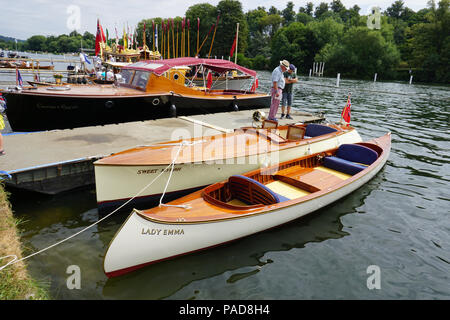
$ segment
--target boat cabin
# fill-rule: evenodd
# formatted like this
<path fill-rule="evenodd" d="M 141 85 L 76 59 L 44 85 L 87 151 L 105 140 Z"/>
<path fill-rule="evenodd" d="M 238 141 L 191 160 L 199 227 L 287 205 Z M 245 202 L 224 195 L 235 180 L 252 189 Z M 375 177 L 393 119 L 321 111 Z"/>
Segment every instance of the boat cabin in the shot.
<path fill-rule="evenodd" d="M 197 91 L 203 91 L 210 94 L 225 94 L 226 91 L 230 94 L 249 93 L 247 89 L 240 92 L 233 90 L 211 90 L 211 84 L 208 84 L 207 75 L 210 72 L 219 75 L 226 75 L 231 72 L 240 72 L 248 75 L 252 77 L 256 77 L 256 72 L 252 70 L 242 67 L 227 60 L 213 59 L 187 58 L 175 58 L 175 59 L 139 61 L 135 63 L 123 66 L 119 83 L 122 86 L 131 87 L 139 90 L 150 91 L 159 90 L 176 92 L 180 94 L 188 94 Z M 199 85 L 200 83 L 193 81 L 197 79 L 199 74 L 203 74 L 203 83 Z"/>

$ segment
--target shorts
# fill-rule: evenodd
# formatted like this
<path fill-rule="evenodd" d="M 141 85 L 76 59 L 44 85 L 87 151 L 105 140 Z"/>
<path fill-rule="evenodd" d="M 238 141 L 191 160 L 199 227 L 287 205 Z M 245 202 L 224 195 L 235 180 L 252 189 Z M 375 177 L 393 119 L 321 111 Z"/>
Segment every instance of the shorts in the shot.
<path fill-rule="evenodd" d="M 283 92 L 282 95 L 281 106 L 292 106 L 292 93 Z"/>

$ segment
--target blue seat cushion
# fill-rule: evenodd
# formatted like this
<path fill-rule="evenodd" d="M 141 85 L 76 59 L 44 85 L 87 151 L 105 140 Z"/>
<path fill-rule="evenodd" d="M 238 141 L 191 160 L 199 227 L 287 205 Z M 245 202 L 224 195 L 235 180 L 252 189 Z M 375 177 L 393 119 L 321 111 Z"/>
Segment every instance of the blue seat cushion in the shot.
<path fill-rule="evenodd" d="M 355 144 L 344 144 L 339 147 L 337 152 L 335 155 L 339 158 L 353 162 L 362 163 L 360 164 L 370 165 L 377 160 L 378 156 L 377 152 L 367 147 L 361 145 Z"/>
<path fill-rule="evenodd" d="M 328 156 L 330 157 L 325 157 L 323 161 L 323 166 L 328 168 L 331 169 L 351 175 L 354 175 L 368 167 L 354 162 L 343 159 L 333 156 Z"/>
<path fill-rule="evenodd" d="M 316 124 L 308 124 L 306 127 L 305 136 L 310 137 L 314 137 L 330 133 L 338 131 L 334 128 L 332 128 L 327 126 Z"/>

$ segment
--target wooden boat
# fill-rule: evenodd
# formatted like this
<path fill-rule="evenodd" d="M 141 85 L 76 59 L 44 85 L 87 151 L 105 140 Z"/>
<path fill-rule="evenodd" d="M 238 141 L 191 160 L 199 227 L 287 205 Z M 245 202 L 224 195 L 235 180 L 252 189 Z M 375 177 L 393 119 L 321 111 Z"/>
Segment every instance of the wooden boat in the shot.
<path fill-rule="evenodd" d="M 390 152 L 391 138 L 389 134 L 365 143 L 351 144 L 344 144 L 337 148 L 287 161 L 278 165 L 249 172 L 243 175 L 233 175 L 227 179 L 164 205 L 146 210 L 134 210 L 113 238 L 107 250 L 104 260 L 104 271 L 108 277 L 118 276 L 160 261 L 212 247 L 281 225 L 315 211 L 340 199 L 362 186 L 377 174 L 386 162 Z"/>
<path fill-rule="evenodd" d="M 151 146 L 132 148 L 104 158 L 94 162 L 97 202 L 100 213 L 105 213 L 119 207 L 133 198 L 129 206 L 122 209 L 137 208 L 144 208 L 158 200 L 163 192 L 167 180 L 170 172 L 164 172 L 157 182 L 141 191 L 153 179 L 165 169 L 174 160 L 174 171 L 171 176 L 170 183 L 166 190 L 166 199 L 178 197 L 226 178 L 231 175 L 244 173 L 265 166 L 297 158 L 298 156 L 319 152 L 336 147 L 344 143 L 354 143 L 363 141 L 354 127 L 340 125 L 304 124 L 299 124 L 280 126 L 271 121 L 265 121 L 262 129 L 247 127 L 237 129 L 231 133 L 226 133 L 212 136 L 165 142 Z M 182 142 L 184 146 L 179 149 Z"/>
<path fill-rule="evenodd" d="M 33 65 L 33 63 L 28 63 L 28 65 L 25 61 L 5 60 L 1 60 L 0 63 L 0 68 L 25 69 L 46 70 L 51 70 L 55 69 L 53 65 Z"/>
<path fill-rule="evenodd" d="M 270 106 L 270 95 L 263 93 L 229 90 L 212 90 L 195 86 L 192 82 L 187 80 L 185 76 L 187 71 L 194 67 L 214 70 L 218 72 L 225 72 L 236 69 L 256 77 L 256 72 L 245 68 L 226 60 L 212 59 L 180 58 L 176 59 L 140 61 L 130 65 L 125 66 L 121 69 L 120 78 L 116 86 L 97 85 L 71 86 L 65 91 L 55 91 L 43 86 L 34 87 L 25 87 L 19 90 L 13 89 L 0 91 L 8 101 L 7 116 L 13 131 L 32 131 L 69 128 L 144 120 L 174 116 L 178 114 L 191 114 L 209 112 L 221 112 L 243 108 L 258 108 Z"/>

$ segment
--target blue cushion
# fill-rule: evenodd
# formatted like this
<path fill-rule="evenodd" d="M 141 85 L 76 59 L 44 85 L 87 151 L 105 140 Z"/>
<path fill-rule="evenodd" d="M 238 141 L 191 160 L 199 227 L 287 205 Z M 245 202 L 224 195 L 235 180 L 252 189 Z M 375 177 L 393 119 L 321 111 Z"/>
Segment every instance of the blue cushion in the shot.
<path fill-rule="evenodd" d="M 306 127 L 305 136 L 312 137 L 314 137 L 326 134 L 337 131 L 337 129 L 322 125 L 316 124 L 308 124 Z"/>
<path fill-rule="evenodd" d="M 274 197 L 277 203 L 290 200 L 290 199 L 287 198 L 273 191 L 264 185 L 259 182 L 255 180 L 242 175 L 234 175 L 229 178 L 236 177 L 237 177 L 247 181 L 252 184 L 258 185 L 260 187 L 266 191 Z"/>
<path fill-rule="evenodd" d="M 363 164 L 370 165 L 377 160 L 378 156 L 377 152 L 367 147 L 361 145 L 353 144 L 344 144 L 339 147 L 337 152 L 336 157 L 353 162 L 361 163 Z"/>
<path fill-rule="evenodd" d="M 354 175 L 358 173 L 366 168 L 366 166 L 353 162 L 347 160 L 332 156 L 329 156 L 324 158 L 323 165 L 324 166 L 331 169 L 345 173 L 350 175 Z"/>

